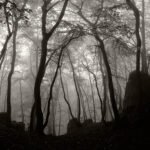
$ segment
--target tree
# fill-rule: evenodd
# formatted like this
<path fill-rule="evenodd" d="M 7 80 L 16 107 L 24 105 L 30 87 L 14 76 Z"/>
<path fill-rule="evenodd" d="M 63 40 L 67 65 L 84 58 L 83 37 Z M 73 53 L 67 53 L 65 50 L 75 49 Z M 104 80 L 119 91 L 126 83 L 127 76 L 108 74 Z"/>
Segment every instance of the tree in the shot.
<path fill-rule="evenodd" d="M 59 17 L 57 21 L 50 31 L 48 31 L 47 27 L 46 29 L 47 15 L 49 11 L 49 10 L 53 8 L 53 6 L 52 4 L 49 8 L 49 4 L 51 4 L 51 0 L 43 0 L 42 13 L 42 35 L 41 50 L 41 55 L 40 62 L 37 75 L 36 77 L 34 89 L 34 102 L 31 113 L 30 127 L 30 131 L 33 132 L 40 134 L 43 134 L 43 114 L 41 108 L 41 102 L 40 89 L 43 77 L 44 77 L 46 67 L 45 69 L 45 67 L 47 55 L 48 47 L 47 48 L 48 42 L 49 40 L 59 25 L 64 15 L 68 2 L 68 0 L 65 0 L 64 4 Z"/>
<path fill-rule="evenodd" d="M 62 77 L 62 72 L 60 67 L 60 79 L 63 92 L 64 98 L 65 101 L 68 106 L 70 115 L 71 115 L 72 119 L 76 119 L 75 118 L 73 114 L 71 106 L 68 99 L 67 98 L 64 85 Z"/>
<path fill-rule="evenodd" d="M 98 26 L 97 26 L 98 24 L 97 19 L 98 21 L 100 16 L 98 15 L 95 20 L 97 20 L 94 23 L 92 22 L 87 18 L 83 15 L 82 10 L 82 6 L 81 8 L 74 4 L 73 4 L 78 10 L 78 15 L 90 26 L 92 34 L 95 38 L 98 43 L 99 50 L 101 50 L 103 58 L 107 73 L 108 79 L 109 90 L 111 103 L 112 105 L 113 112 L 115 117 L 116 122 L 118 122 L 120 117 L 119 118 L 119 113 L 117 107 L 115 99 L 114 90 L 112 76 L 111 70 L 108 60 L 104 44 L 103 40 L 100 38 L 98 30 Z"/>
<path fill-rule="evenodd" d="M 103 57 L 106 68 L 108 79 L 109 92 L 110 96 L 111 103 L 112 107 L 116 122 L 118 122 L 120 118 L 116 103 L 114 92 L 114 90 L 112 76 L 111 70 L 109 65 L 107 56 L 105 48 L 103 41 L 99 38 L 98 34 L 95 32 L 95 37 L 99 43 L 100 44 L 99 47 L 101 50 Z"/>
<path fill-rule="evenodd" d="M 2 4 L 0 5 L 3 6 L 4 10 L 4 13 L 7 27 L 7 31 L 8 33 L 5 40 L 2 50 L 1 49 L 0 59 L 1 63 L 0 61 L 0 69 L 2 65 L 4 60 L 7 49 L 7 46 L 12 36 L 12 32 L 10 24 L 9 24 L 11 17 L 9 14 L 10 13 L 10 9 L 7 5 L 9 4 L 9 1 L 7 0 Z"/>
<path fill-rule="evenodd" d="M 77 118 L 80 123 L 81 111 L 81 98 L 79 92 L 77 81 L 76 75 L 73 64 L 71 58 L 69 50 L 67 52 L 71 67 L 73 74 L 73 79 L 75 87 L 75 88 L 77 95 L 77 110 L 78 108 L 77 114 Z"/>
<path fill-rule="evenodd" d="M 141 40 L 139 32 L 140 28 L 140 16 L 138 8 L 136 7 L 134 3 L 129 0 L 126 0 L 127 5 L 133 10 L 136 21 L 135 26 L 135 31 L 137 43 L 137 47 L 136 60 L 136 71 L 139 72 L 140 72 L 140 61 L 141 47 Z"/>
<path fill-rule="evenodd" d="M 13 51 L 11 63 L 11 67 L 10 71 L 8 75 L 8 80 L 7 95 L 7 110 L 8 120 L 8 124 L 12 123 L 11 122 L 11 82 L 12 76 L 14 72 L 15 67 L 16 55 L 16 40 L 18 28 L 18 24 L 20 20 L 22 17 L 24 11 L 25 5 L 26 7 L 27 0 L 24 0 L 24 3 L 20 11 L 21 12 L 18 18 L 17 13 L 17 8 L 12 10 L 12 17 L 13 23 L 12 21 L 13 27 L 12 25 L 13 39 Z M 13 5 L 16 5 L 13 3 L 12 2 L 12 8 L 16 8 Z"/>
<path fill-rule="evenodd" d="M 146 46 L 145 35 L 145 2 L 146 1 L 142 0 L 142 13 L 141 11 L 142 15 L 141 13 L 142 19 L 142 25 L 141 29 L 142 27 L 141 31 L 142 43 L 142 54 L 141 52 L 142 58 L 141 56 L 142 62 L 142 70 L 144 73 L 148 73 L 147 58 Z"/>

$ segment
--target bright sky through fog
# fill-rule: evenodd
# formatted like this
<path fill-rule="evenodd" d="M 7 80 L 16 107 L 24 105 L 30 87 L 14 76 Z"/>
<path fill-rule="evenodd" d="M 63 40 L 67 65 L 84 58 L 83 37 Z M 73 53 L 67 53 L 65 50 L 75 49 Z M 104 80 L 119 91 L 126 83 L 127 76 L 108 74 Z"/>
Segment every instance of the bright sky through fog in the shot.
<path fill-rule="evenodd" d="M 29 57 L 29 48 L 28 47 L 23 45 L 24 46 L 21 46 L 20 56 L 24 59 L 30 58 Z"/>

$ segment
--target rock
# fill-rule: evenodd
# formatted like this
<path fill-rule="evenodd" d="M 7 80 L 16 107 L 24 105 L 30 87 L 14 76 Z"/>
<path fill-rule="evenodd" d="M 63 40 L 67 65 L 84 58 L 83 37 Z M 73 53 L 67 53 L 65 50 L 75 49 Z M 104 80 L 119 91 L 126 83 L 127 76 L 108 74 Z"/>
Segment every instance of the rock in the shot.
<path fill-rule="evenodd" d="M 150 110 L 150 76 L 142 72 L 139 73 L 139 76 L 136 71 L 134 71 L 130 73 L 128 81 L 126 86 L 125 97 L 123 107 L 123 111 L 124 113 L 137 114 L 137 113 L 146 111 L 147 109 Z"/>
<path fill-rule="evenodd" d="M 18 131 L 25 131 L 25 124 L 22 122 L 20 122 L 12 121 L 11 125 L 13 129 L 14 129 Z"/>
<path fill-rule="evenodd" d="M 0 123 L 6 125 L 8 122 L 8 116 L 6 112 L 1 112 L 0 115 Z"/>
<path fill-rule="evenodd" d="M 73 134 L 77 133 L 80 129 L 81 127 L 81 123 L 76 119 L 78 118 L 73 118 L 75 119 L 71 119 L 68 123 L 67 128 L 67 134 Z"/>
<path fill-rule="evenodd" d="M 86 120 L 82 123 L 82 127 L 87 127 L 92 125 L 93 123 L 92 119 L 88 119 Z"/>

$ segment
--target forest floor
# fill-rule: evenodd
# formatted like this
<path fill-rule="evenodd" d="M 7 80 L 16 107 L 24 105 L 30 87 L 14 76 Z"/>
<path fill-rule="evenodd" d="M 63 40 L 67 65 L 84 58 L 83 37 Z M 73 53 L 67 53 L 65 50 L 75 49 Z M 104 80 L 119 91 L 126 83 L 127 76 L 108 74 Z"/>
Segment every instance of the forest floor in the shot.
<path fill-rule="evenodd" d="M 52 136 L 44 136 L 40 138 L 36 136 L 29 136 L 28 133 L 22 132 L 20 132 L 14 129 L 5 127 L 4 125 L 0 125 L 0 150 L 33 150 L 129 150 L 146 149 L 150 149 L 150 122 L 141 120 L 129 126 L 125 125 L 120 127 L 116 127 L 112 124 L 111 124 L 107 126 L 102 126 L 96 127 L 91 130 L 84 133 L 80 132 L 74 135 L 65 135 L 56 137 Z"/>

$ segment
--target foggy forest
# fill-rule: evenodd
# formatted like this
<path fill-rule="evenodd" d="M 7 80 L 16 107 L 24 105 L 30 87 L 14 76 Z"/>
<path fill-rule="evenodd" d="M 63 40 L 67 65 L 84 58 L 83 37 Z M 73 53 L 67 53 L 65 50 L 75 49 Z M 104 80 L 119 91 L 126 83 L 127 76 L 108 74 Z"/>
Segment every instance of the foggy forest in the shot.
<path fill-rule="evenodd" d="M 149 27 L 150 23 L 150 1 L 148 0 L 0 0 L 0 149 L 5 150 L 24 150 L 28 149 L 35 150 L 98 150 L 143 149 L 150 148 L 150 53 L 150 31 Z"/>

